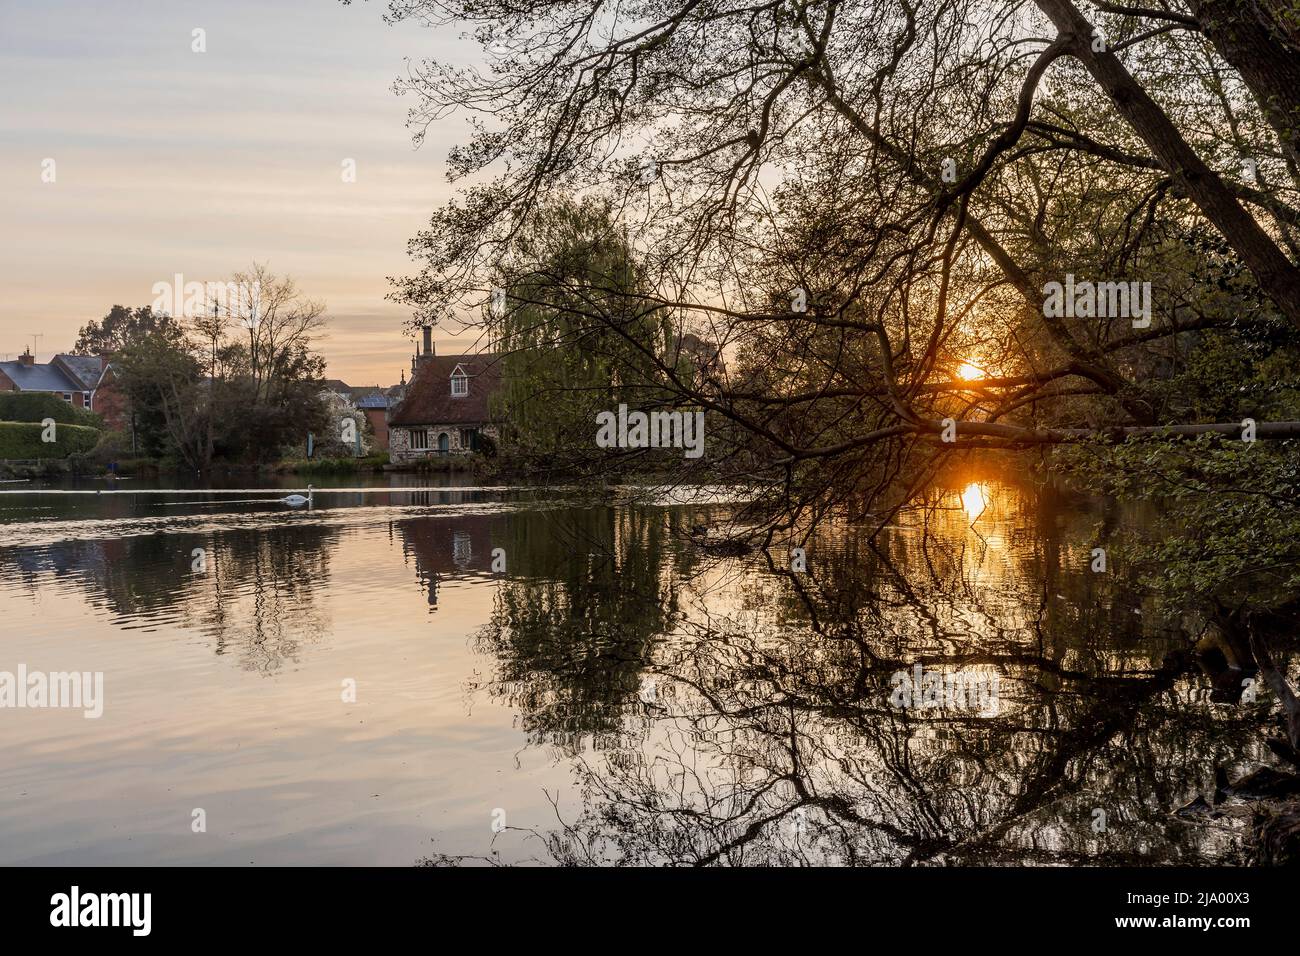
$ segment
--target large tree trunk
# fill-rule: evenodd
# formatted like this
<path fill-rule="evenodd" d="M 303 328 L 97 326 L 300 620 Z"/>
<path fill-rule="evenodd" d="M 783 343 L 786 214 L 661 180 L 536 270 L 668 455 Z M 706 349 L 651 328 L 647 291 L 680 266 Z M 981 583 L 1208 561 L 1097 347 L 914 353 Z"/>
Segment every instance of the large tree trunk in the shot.
<path fill-rule="evenodd" d="M 1300 167 L 1300 4 L 1293 0 L 1190 0 L 1191 11 L 1219 54 L 1236 69 L 1257 100 L 1265 117 L 1277 133 L 1287 159 L 1296 167 Z"/>
<path fill-rule="evenodd" d="M 1070 53 L 1080 60 L 1114 103 L 1118 111 L 1138 134 L 1183 193 L 1194 202 L 1221 233 L 1254 276 L 1262 290 L 1293 325 L 1300 329 L 1300 269 L 1293 265 L 1255 219 L 1241 206 L 1230 189 L 1188 144 L 1163 110 L 1147 93 L 1112 52 L 1093 50 L 1093 27 L 1070 0 L 1034 0 L 1061 33 L 1075 37 Z"/>

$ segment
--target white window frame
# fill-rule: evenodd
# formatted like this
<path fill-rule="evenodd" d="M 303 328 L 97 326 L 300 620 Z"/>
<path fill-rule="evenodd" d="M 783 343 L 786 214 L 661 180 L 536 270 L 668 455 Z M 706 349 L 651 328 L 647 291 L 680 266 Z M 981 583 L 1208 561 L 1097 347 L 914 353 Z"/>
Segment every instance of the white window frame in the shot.
<path fill-rule="evenodd" d="M 451 377 L 451 395 L 454 397 L 464 397 L 468 395 L 468 376 L 463 373 L 454 373 Z"/>

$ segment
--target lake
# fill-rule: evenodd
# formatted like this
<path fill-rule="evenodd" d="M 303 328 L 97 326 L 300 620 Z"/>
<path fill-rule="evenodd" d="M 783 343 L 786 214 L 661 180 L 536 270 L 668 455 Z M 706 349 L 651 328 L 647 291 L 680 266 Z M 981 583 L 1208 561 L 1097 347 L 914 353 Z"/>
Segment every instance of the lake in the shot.
<path fill-rule="evenodd" d="M 103 673 L 102 716 L 71 708 L 0 708 L 0 864 L 410 865 L 419 863 L 646 864 L 1232 863 L 1241 859 L 1242 832 L 1174 815 L 1214 779 L 1263 759 L 1254 710 L 1212 699 L 1211 678 L 1188 660 L 1175 614 L 1147 605 L 1118 565 L 1097 572 L 1091 550 L 1131 524 L 1160 520 L 1104 501 L 1080 502 L 995 469 L 965 468 L 924 493 L 924 506 L 883 521 L 828 521 L 792 557 L 788 540 L 750 551 L 711 544 L 734 528 L 738 504 L 708 489 L 592 491 L 443 485 L 403 476 L 317 480 L 312 508 L 291 509 L 278 500 L 305 481 L 155 495 L 146 481 L 0 484 L 0 671 Z"/>

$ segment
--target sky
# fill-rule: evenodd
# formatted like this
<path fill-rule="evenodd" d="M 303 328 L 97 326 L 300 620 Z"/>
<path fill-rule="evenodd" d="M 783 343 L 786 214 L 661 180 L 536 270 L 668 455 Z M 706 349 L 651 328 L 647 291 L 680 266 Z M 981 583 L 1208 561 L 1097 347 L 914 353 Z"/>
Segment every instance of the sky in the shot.
<path fill-rule="evenodd" d="M 0 336 L 0 358 L 13 358 L 35 342 L 38 362 L 71 348 L 81 326 L 117 305 L 150 305 L 157 282 L 222 280 L 256 261 L 296 278 L 303 293 L 328 305 L 328 335 L 317 346 L 328 362 L 327 375 L 357 385 L 394 385 L 414 345 L 401 329 L 410 311 L 386 299 L 390 277 L 413 271 L 405 244 L 455 189 L 445 178 L 446 151 L 470 132 L 463 115 L 441 120 L 414 149 L 405 113 L 414 104 L 390 89 L 408 59 L 475 60 L 480 49 L 455 29 L 383 23 L 384 3 L 326 0 L 0 0 Z M 472 351 L 473 336 L 465 331 L 458 342 L 440 329 L 434 340 L 439 351 Z M 355 160 L 355 182 L 344 182 L 344 161 Z M 205 52 L 194 52 L 195 30 L 202 30 Z"/>

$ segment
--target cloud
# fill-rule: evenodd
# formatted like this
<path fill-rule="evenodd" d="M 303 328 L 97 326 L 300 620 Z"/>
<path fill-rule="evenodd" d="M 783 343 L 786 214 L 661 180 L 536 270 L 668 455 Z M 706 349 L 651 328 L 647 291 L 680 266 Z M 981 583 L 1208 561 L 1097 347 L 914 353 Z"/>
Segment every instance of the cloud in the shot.
<path fill-rule="evenodd" d="M 462 56 L 476 47 L 443 31 L 388 27 L 374 6 L 297 1 L 266 3 L 141 2 L 129 4 L 6 5 L 0 12 L 0 80 L 6 90 L 6 124 L 0 135 L 0 198 L 6 210 L 6 228 L 0 236 L 0 270 L 9 300 L 0 316 L 0 352 L 20 350 L 28 332 L 44 332 L 43 351 L 69 348 L 80 326 L 118 304 L 148 303 L 152 284 L 178 273 L 201 280 L 221 278 L 257 259 L 296 277 L 306 294 L 328 302 L 332 333 L 322 347 L 335 377 L 388 383 L 410 359 L 401 327 L 408 313 L 385 300 L 388 276 L 407 272 L 406 242 L 450 192 L 442 164 L 456 121 L 446 121 L 415 151 L 404 123 L 407 105 L 390 91 L 405 58 Z M 191 52 L 191 30 L 206 29 L 207 53 Z M 43 159 L 56 160 L 56 182 L 41 182 Z M 356 182 L 344 183 L 341 174 L 344 159 L 356 161 Z"/>

